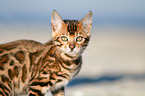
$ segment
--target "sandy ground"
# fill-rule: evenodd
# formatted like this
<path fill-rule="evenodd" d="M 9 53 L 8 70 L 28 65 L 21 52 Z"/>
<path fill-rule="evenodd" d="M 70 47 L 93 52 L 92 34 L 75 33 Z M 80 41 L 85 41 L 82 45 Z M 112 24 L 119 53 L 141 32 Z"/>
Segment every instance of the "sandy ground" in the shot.
<path fill-rule="evenodd" d="M 71 87 L 67 88 L 66 92 L 66 96 L 145 96 L 145 81 L 143 80 L 136 81 L 134 80 L 124 79 L 126 80 L 121 80 L 113 82 L 107 82 L 92 84 L 84 84 L 76 87 L 75 85 L 75 87 Z"/>
<path fill-rule="evenodd" d="M 87 49 L 83 54 L 83 65 L 80 74 L 76 77 L 79 78 L 84 78 L 86 77 L 92 79 L 96 78 L 100 78 L 102 76 L 129 76 L 126 78 L 127 77 L 117 80 L 113 81 L 95 82 L 93 83 L 89 82 L 72 86 L 68 86 L 66 92 L 66 96 L 120 96 L 145 96 L 145 74 L 145 29 L 141 28 L 125 27 L 101 27 L 97 28 L 93 28 L 92 30 L 92 34 L 91 39 L 89 45 Z M 17 26 L 4 27 L 4 26 L 0 28 L 0 43 L 4 43 L 20 39 L 31 39 L 36 40 L 42 42 L 46 42 L 50 39 L 51 35 L 50 36 L 51 33 L 49 28 L 45 26 L 35 26 L 23 27 L 19 25 L 16 27 Z M 136 77 L 133 78 L 132 75 Z M 48 96 L 49 94 L 45 95 Z"/>

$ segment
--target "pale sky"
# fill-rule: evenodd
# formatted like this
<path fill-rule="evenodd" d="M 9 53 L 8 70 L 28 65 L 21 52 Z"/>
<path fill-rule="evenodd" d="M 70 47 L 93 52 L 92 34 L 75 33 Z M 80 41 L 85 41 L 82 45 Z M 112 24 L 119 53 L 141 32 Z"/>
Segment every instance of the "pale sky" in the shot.
<path fill-rule="evenodd" d="M 29 22 L 38 21 L 42 21 L 50 20 L 50 16 L 52 12 L 55 8 L 55 11 L 56 9 L 63 19 L 81 19 L 86 15 L 89 10 L 92 10 L 93 12 L 93 19 L 99 21 L 97 22 L 102 22 L 98 20 L 114 20 L 126 21 L 129 20 L 129 22 L 134 20 L 136 22 L 145 22 L 145 0 L 0 0 L 0 22 L 21 22 L 26 21 L 24 22 L 31 21 Z"/>

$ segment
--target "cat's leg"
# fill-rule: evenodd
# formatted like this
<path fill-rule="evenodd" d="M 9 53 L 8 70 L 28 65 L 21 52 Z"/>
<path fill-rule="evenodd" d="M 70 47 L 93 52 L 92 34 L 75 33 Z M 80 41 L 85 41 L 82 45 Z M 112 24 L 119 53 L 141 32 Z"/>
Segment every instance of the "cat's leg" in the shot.
<path fill-rule="evenodd" d="M 30 85 L 29 88 L 29 93 L 28 91 L 29 96 L 45 96 L 45 94 L 49 88 L 47 85 L 48 85 L 46 82 L 46 84 L 42 82 L 32 82 L 34 83 Z M 32 87 L 32 85 L 33 85 L 33 86 Z"/>
<path fill-rule="evenodd" d="M 29 91 L 29 96 L 44 96 L 44 94 L 39 90 L 30 88 Z"/>
<path fill-rule="evenodd" d="M 41 92 L 42 91 L 34 88 L 29 88 L 29 96 L 43 96 L 45 95 Z"/>
<path fill-rule="evenodd" d="M 65 89 L 64 87 L 63 87 L 59 89 L 51 92 L 53 95 L 54 96 L 65 96 L 65 91 L 64 93 Z"/>

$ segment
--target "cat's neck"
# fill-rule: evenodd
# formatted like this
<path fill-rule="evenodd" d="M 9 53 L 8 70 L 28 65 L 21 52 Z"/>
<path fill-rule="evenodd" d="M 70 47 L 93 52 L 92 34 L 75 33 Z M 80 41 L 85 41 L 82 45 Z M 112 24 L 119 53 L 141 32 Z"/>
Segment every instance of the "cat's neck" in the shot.
<path fill-rule="evenodd" d="M 80 57 L 82 55 L 78 53 L 79 54 L 68 54 L 60 50 L 59 47 L 54 44 L 53 40 L 52 40 L 48 42 L 44 45 L 46 49 L 49 48 L 50 50 L 50 46 L 52 48 L 53 46 L 53 50 L 56 50 L 54 54 L 58 57 L 60 57 L 64 59 L 70 60 L 74 60 Z"/>

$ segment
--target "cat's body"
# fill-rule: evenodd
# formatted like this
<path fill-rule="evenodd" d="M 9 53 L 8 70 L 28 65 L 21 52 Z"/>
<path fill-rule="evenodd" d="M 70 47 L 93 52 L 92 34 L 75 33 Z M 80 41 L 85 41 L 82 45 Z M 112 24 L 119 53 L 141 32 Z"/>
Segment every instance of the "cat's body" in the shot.
<path fill-rule="evenodd" d="M 29 94 L 29 96 L 43 96 L 47 91 L 51 91 L 54 96 L 64 96 L 64 88 L 65 86 L 69 81 L 71 79 L 78 73 L 81 67 L 82 61 L 82 59 L 81 54 L 86 47 L 88 43 L 90 36 L 90 32 L 92 20 L 92 12 L 89 12 L 81 21 L 73 20 L 66 20 L 62 21 L 61 17 L 59 15 L 55 10 L 52 14 L 52 21 L 51 19 L 52 27 L 52 35 L 53 39 L 47 43 L 46 44 L 42 44 L 38 42 L 30 40 L 22 40 L 0 45 L 0 96 L 7 96 L 11 95 L 14 96 L 22 94 Z"/>

